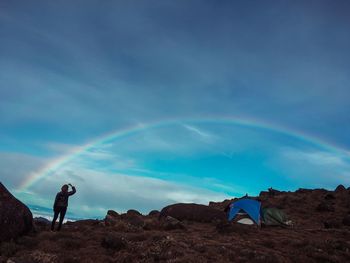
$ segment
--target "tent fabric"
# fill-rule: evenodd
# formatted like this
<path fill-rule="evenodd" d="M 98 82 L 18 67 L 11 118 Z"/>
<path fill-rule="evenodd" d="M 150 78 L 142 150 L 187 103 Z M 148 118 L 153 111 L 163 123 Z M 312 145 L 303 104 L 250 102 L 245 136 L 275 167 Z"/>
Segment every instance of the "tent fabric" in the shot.
<path fill-rule="evenodd" d="M 273 225 L 287 225 L 287 218 L 284 212 L 279 209 L 275 208 L 263 208 L 261 211 L 261 216 L 264 224 L 272 226 Z"/>
<path fill-rule="evenodd" d="M 260 213 L 261 203 L 255 200 L 249 199 L 241 199 L 235 202 L 234 202 L 230 205 L 230 209 L 228 217 L 228 220 L 231 221 L 236 216 L 238 212 L 242 210 L 247 213 L 256 224 L 260 225 Z"/>
<path fill-rule="evenodd" d="M 254 225 L 254 221 L 249 218 L 243 218 L 239 220 L 236 222 L 242 224 L 247 225 Z"/>

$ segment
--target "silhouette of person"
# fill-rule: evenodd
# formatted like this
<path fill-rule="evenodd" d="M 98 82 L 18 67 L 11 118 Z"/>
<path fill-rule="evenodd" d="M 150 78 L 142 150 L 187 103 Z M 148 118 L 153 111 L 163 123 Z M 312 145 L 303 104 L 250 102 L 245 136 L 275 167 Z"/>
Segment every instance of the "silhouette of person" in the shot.
<path fill-rule="evenodd" d="M 69 196 L 74 195 L 76 192 L 76 188 L 70 184 L 66 184 L 61 187 L 61 192 L 57 193 L 54 204 L 53 208 L 54 214 L 53 220 L 51 226 L 51 231 L 55 231 L 54 230 L 55 223 L 58 217 L 59 216 L 60 216 L 59 221 L 59 225 L 56 231 L 60 231 L 68 206 L 68 200 Z M 68 191 L 69 187 L 70 186 L 72 187 L 72 191 Z"/>

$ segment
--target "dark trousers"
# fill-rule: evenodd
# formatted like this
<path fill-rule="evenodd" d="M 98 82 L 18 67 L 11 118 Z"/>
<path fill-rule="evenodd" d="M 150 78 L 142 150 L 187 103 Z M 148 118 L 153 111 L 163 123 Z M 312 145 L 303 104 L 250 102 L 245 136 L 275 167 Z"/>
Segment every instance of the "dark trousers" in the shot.
<path fill-rule="evenodd" d="M 53 231 L 54 229 L 55 223 L 58 217 L 59 216 L 60 216 L 59 221 L 59 227 L 58 225 L 57 231 L 60 231 L 64 218 L 66 213 L 67 207 L 55 207 L 54 210 L 54 216 L 51 226 L 51 230 Z"/>

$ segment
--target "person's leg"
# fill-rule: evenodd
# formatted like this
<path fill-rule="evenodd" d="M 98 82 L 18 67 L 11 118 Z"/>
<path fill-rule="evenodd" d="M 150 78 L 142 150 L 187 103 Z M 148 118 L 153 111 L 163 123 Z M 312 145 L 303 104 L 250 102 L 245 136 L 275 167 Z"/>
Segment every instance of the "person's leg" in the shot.
<path fill-rule="evenodd" d="M 60 211 L 60 216 L 58 229 L 56 230 L 60 231 L 64 218 L 66 213 L 67 207 L 62 207 Z"/>
<path fill-rule="evenodd" d="M 51 226 L 51 230 L 54 231 L 54 229 L 55 223 L 58 217 L 59 213 L 58 209 L 55 209 L 54 211 L 54 215 Z"/>

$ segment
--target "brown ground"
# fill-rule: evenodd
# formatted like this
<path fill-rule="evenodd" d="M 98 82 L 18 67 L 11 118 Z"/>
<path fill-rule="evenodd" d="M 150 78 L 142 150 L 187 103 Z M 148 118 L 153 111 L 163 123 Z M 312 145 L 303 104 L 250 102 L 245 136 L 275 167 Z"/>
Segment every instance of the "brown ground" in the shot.
<path fill-rule="evenodd" d="M 260 229 L 256 227 L 216 222 L 204 223 L 189 221 L 178 222 L 174 219 L 170 218 L 159 221 L 157 213 L 151 216 L 142 216 L 133 211 L 123 215 L 110 212 L 106 221 L 88 220 L 65 224 L 62 231 L 53 233 L 48 231 L 48 226 L 37 226 L 37 232 L 21 238 L 16 241 L 2 243 L 0 249 L 0 262 L 94 262 L 247 262 L 350 262 L 350 191 L 339 186 L 335 192 L 330 192 L 323 190 L 300 190 L 296 192 L 277 192 L 273 195 L 263 191 L 260 196 L 263 206 L 276 206 L 284 210 L 294 224 L 293 228 L 273 227 L 264 227 Z M 229 201 L 221 203 L 211 203 L 210 206 L 222 209 Z"/>

